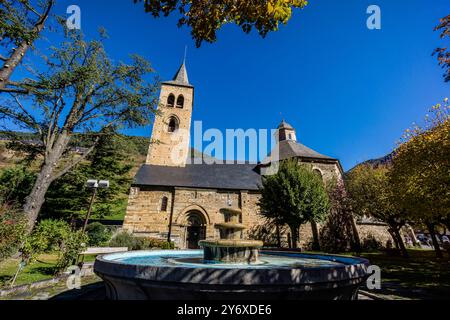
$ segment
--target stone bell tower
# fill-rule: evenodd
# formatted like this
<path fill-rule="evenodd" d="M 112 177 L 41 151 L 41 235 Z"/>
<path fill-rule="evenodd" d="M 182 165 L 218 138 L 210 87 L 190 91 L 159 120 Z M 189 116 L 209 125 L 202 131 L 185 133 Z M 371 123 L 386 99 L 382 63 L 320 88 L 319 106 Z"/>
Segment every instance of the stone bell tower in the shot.
<path fill-rule="evenodd" d="M 146 161 L 147 165 L 172 166 L 185 167 L 189 150 L 191 119 L 192 115 L 194 92 L 194 88 L 189 82 L 184 60 L 172 81 L 163 81 L 161 87 L 157 114 L 153 125 L 151 141 Z"/>

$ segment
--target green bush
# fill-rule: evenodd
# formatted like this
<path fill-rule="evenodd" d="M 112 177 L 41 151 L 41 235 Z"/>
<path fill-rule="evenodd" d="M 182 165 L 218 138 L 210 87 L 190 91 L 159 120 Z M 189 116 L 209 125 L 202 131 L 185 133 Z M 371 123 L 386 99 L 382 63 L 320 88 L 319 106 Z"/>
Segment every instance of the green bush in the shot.
<path fill-rule="evenodd" d="M 126 247 L 130 250 L 132 250 L 136 243 L 135 238 L 132 234 L 125 231 L 119 233 L 112 238 L 109 243 L 109 246 L 114 247 Z"/>
<path fill-rule="evenodd" d="M 10 257 L 12 255 L 17 252 L 21 244 L 24 239 L 26 228 L 26 221 L 25 217 L 23 213 L 10 206 L 4 204 L 0 206 L 0 261 Z"/>
<path fill-rule="evenodd" d="M 151 238 L 135 237 L 130 233 L 126 231 L 122 231 L 114 237 L 113 237 L 109 243 L 109 246 L 114 247 L 126 247 L 130 250 L 139 250 L 156 249 L 154 248 L 163 249 L 174 249 L 175 247 L 174 242 L 169 242 L 159 239 Z"/>
<path fill-rule="evenodd" d="M 98 222 L 94 222 L 90 224 L 86 227 L 86 232 L 88 236 L 88 244 L 91 246 L 102 246 L 108 243 L 111 239 L 111 231 L 104 225 Z"/>
<path fill-rule="evenodd" d="M 76 231 L 74 232 L 70 232 L 66 237 L 62 246 L 60 255 L 57 263 L 56 268 L 58 272 L 64 271 L 66 268 L 75 263 L 78 256 L 83 250 L 88 239 L 88 236 L 80 231 Z"/>
<path fill-rule="evenodd" d="M 82 234 L 81 231 L 73 231 L 67 222 L 59 220 L 42 220 L 35 228 L 30 236 L 28 236 L 22 249 L 23 258 L 27 261 L 32 260 L 39 254 L 44 253 L 58 252 L 59 256 L 56 268 L 57 273 L 63 270 L 74 262 L 78 255 L 83 250 L 88 238 L 86 234 Z"/>
<path fill-rule="evenodd" d="M 34 229 L 32 234 L 28 237 L 25 246 L 24 251 L 27 255 L 31 256 L 42 253 L 49 253 L 59 251 L 65 240 L 72 231 L 70 227 L 66 222 L 59 220 L 49 220 L 41 220 Z"/>

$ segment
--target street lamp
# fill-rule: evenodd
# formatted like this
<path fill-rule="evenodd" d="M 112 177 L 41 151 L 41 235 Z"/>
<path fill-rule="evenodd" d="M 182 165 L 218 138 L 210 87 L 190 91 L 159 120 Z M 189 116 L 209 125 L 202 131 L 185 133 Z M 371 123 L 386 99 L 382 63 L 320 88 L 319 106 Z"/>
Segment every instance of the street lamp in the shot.
<path fill-rule="evenodd" d="M 99 181 L 94 179 L 91 179 L 87 180 L 86 185 L 87 187 L 92 189 L 93 193 L 90 202 L 89 207 L 84 223 L 82 230 L 82 233 L 84 233 L 86 229 L 92 210 L 93 203 L 94 203 L 97 192 L 97 189 L 100 188 L 104 189 L 109 188 L 109 181 L 107 180 L 101 180 Z"/>

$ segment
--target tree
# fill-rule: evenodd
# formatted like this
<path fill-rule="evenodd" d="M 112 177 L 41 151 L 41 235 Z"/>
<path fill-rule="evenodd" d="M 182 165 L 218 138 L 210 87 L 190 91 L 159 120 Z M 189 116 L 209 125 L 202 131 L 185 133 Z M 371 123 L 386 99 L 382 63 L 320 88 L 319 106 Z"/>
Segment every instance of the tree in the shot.
<path fill-rule="evenodd" d="M 16 88 L 6 88 L 10 82 L 10 78 L 15 69 L 21 62 L 24 56 L 32 45 L 35 40 L 39 37 L 50 14 L 50 12 L 55 2 L 54 0 L 35 1 L 23 0 L 2 0 L 0 3 L 0 43 L 7 55 L 0 55 L 0 61 L 4 62 L 0 70 L 0 91 L 9 92 L 15 92 Z"/>
<path fill-rule="evenodd" d="M 405 211 L 398 203 L 394 196 L 393 189 L 388 177 L 389 168 L 388 165 L 379 165 L 375 167 L 369 164 L 364 164 L 358 166 L 350 171 L 346 176 L 346 186 L 350 197 L 353 210 L 360 216 L 366 216 L 375 218 L 387 224 L 391 235 L 397 248 L 401 250 L 404 257 L 408 256 L 400 231 L 407 221 L 407 217 Z"/>
<path fill-rule="evenodd" d="M 307 4 L 307 0 L 219 0 L 215 1 L 201 0 L 197 1 L 187 0 L 162 0 L 158 1 L 148 0 L 134 0 L 135 3 L 140 2 L 144 3 L 145 12 L 151 13 L 154 17 L 167 16 L 176 10 L 181 16 L 178 21 L 178 26 L 187 25 L 191 30 L 191 34 L 198 48 L 203 41 L 212 42 L 216 41 L 216 31 L 220 29 L 224 24 L 233 23 L 239 26 L 245 33 L 249 33 L 254 27 L 263 38 L 270 32 L 278 30 L 280 23 L 286 24 L 291 17 L 293 8 L 304 8 Z"/>
<path fill-rule="evenodd" d="M 430 114 L 426 117 L 424 126 L 414 125 L 413 128 L 407 130 L 395 152 L 392 162 L 392 168 L 390 177 L 396 197 L 402 206 L 406 208 L 413 221 L 425 223 L 429 231 L 438 257 L 442 256 L 436 237 L 436 226 L 450 218 L 450 127 L 448 98 L 443 105 L 437 104 L 430 110 Z"/>
<path fill-rule="evenodd" d="M 439 64 L 444 70 L 444 78 L 445 82 L 450 82 L 450 53 L 446 47 L 440 47 L 436 48 L 433 54 L 437 56 Z M 440 38 L 443 39 L 450 36 L 450 15 L 446 15 L 448 16 L 442 18 L 439 25 L 435 27 L 434 31 L 441 31 Z"/>
<path fill-rule="evenodd" d="M 327 252 L 334 253 L 345 252 L 350 248 L 356 252 L 360 252 L 360 241 L 357 228 L 356 227 L 352 213 L 351 202 L 345 189 L 344 183 L 341 179 L 337 181 L 332 181 L 327 186 L 328 193 L 331 207 L 330 212 L 322 229 L 320 235 L 320 243 L 321 249 Z"/>
<path fill-rule="evenodd" d="M 96 200 L 93 206 L 93 213 L 99 217 L 111 216 L 123 210 L 127 199 L 127 194 L 131 180 L 130 171 L 133 167 L 130 163 L 130 154 L 136 154 L 136 150 L 130 151 L 130 145 L 127 140 L 123 136 L 112 134 L 105 134 L 100 137 L 97 147 L 87 158 L 86 162 L 80 164 L 70 172 L 53 183 L 50 187 L 47 193 L 45 202 L 42 209 L 42 214 L 49 218 L 56 218 L 69 220 L 72 218 L 84 218 L 86 214 L 93 191 L 85 186 L 88 179 L 109 180 L 110 184 L 109 188 L 105 189 L 99 189 L 97 193 Z"/>
<path fill-rule="evenodd" d="M 264 176 L 262 181 L 261 196 L 259 203 L 262 216 L 276 221 L 283 224 L 288 225 L 291 231 L 293 247 L 296 248 L 299 237 L 299 229 L 301 225 L 311 221 L 319 222 L 325 218 L 329 211 L 329 199 L 322 180 L 311 170 L 307 167 L 303 165 L 299 165 L 297 161 L 293 160 L 280 162 L 279 171 L 274 175 Z"/>
<path fill-rule="evenodd" d="M 96 40 L 86 41 L 80 31 L 67 31 L 65 41 L 57 48 L 51 48 L 41 72 L 36 72 L 33 79 L 26 80 L 17 86 L 32 94 L 11 94 L 11 99 L 0 101 L 0 118 L 21 128 L 38 134 L 40 138 L 39 144 L 26 144 L 16 141 L 17 146 L 26 148 L 31 152 L 42 157 L 43 161 L 32 189 L 25 202 L 23 209 L 29 220 L 28 231 L 32 230 L 48 189 L 51 184 L 85 159 L 96 147 L 102 134 L 124 128 L 129 128 L 148 124 L 157 104 L 157 85 L 149 82 L 146 78 L 153 70 L 148 61 L 136 55 L 131 56 L 131 63 L 115 62 L 107 56 L 102 41 Z M 70 151 L 70 144 L 73 138 L 82 133 L 91 144 L 81 156 Z"/>

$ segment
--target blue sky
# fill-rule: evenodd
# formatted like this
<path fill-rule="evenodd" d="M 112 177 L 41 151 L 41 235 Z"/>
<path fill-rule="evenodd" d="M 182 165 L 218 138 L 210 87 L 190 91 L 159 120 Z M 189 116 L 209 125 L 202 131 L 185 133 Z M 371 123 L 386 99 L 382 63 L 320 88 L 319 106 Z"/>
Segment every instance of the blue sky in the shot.
<path fill-rule="evenodd" d="M 218 41 L 212 44 L 204 43 L 201 48 L 196 49 L 188 28 L 176 28 L 176 16 L 156 19 L 143 12 L 142 5 L 134 5 L 133 1 L 73 0 L 69 4 L 76 4 L 81 7 L 83 32 L 94 37 L 98 26 L 106 27 L 111 38 L 105 43 L 110 56 L 118 60 L 127 60 L 128 54 L 137 53 L 148 58 L 163 81 L 171 78 L 182 60 L 185 45 L 188 46 L 187 65 L 190 81 L 195 87 L 195 102 L 193 120 L 203 120 L 203 128 L 217 128 L 224 131 L 228 128 L 275 128 L 281 120 L 280 114 L 297 129 L 297 140 L 319 152 L 340 159 L 346 170 L 365 160 L 382 156 L 390 152 L 403 131 L 415 121 L 420 122 L 431 106 L 449 96 L 449 85 L 443 82 L 442 71 L 431 54 L 435 47 L 444 45 L 434 27 L 440 18 L 450 13 L 448 0 L 378 0 L 374 1 L 356 0 L 314 0 L 305 9 L 295 11 L 293 17 L 286 26 L 262 39 L 255 33 L 247 35 L 233 25 L 225 26 L 218 34 Z M 366 26 L 366 9 L 371 3 L 381 7 L 382 30 L 368 30 Z M 150 128 L 127 130 L 128 134 L 150 136 Z M 62 15 L 69 2 L 59 0 L 57 10 Z M 38 46 L 49 46 L 44 40 Z"/>

